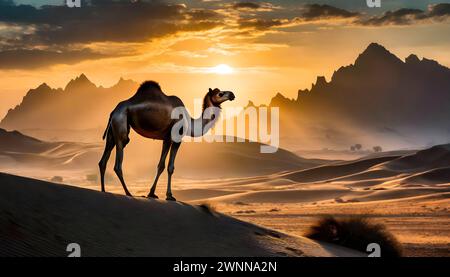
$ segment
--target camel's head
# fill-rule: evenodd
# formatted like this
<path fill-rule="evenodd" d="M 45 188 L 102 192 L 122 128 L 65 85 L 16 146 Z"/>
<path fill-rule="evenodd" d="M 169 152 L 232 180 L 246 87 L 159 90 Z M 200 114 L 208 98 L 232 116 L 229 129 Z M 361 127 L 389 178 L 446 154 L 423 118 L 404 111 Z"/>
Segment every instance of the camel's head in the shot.
<path fill-rule="evenodd" d="M 235 96 L 233 92 L 229 91 L 221 91 L 221 90 L 217 88 L 213 89 L 210 88 L 208 94 L 212 103 L 216 106 L 220 106 L 220 104 L 228 100 L 232 102 L 235 98 Z"/>

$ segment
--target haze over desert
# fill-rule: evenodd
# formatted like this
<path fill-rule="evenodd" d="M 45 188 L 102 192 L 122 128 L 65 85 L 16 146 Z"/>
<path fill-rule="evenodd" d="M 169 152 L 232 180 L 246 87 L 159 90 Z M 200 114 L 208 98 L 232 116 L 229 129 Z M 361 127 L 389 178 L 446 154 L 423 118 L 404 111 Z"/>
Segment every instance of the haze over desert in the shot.
<path fill-rule="evenodd" d="M 210 263 L 218 259 L 245 267 L 230 271 L 262 271 L 259 262 L 272 263 L 271 271 L 283 276 L 291 265 L 299 275 L 308 273 L 304 265 L 317 263 L 312 272 L 324 270 L 336 275 L 334 262 L 357 274 L 374 273 L 377 262 L 365 267 L 366 259 L 360 259 L 365 271 L 353 270 L 353 263 L 331 261 L 326 267 L 321 264 L 325 259 L 301 259 L 305 257 L 450 257 L 450 13 L 450 0 L 430 1 L 241 0 L 113 0 L 82 0 L 75 6 L 59 0 L 0 0 L 0 247 L 0 257 L 151 257 L 143 268 L 150 271 L 162 268 L 173 273 L 192 271 L 203 275 L 219 270 Z M 422 265 L 414 261 L 400 270 Z"/>

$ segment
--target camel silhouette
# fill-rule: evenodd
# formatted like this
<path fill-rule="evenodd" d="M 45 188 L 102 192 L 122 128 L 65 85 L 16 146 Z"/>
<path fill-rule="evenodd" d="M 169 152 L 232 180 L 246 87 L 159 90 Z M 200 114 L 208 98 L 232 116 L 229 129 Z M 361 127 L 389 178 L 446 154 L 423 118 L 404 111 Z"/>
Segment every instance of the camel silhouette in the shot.
<path fill-rule="evenodd" d="M 158 198 L 155 191 L 158 180 L 165 168 L 165 164 L 166 158 L 170 149 L 170 154 L 168 166 L 168 182 L 167 187 L 166 200 L 176 201 L 171 192 L 171 180 L 174 170 L 174 163 L 177 152 L 181 144 L 181 140 L 175 139 L 172 134 L 172 129 L 176 123 L 185 120 L 188 124 L 184 134 L 194 137 L 202 136 L 212 127 L 218 118 L 217 114 L 206 114 L 211 109 L 220 111 L 220 104 L 228 100 L 233 101 L 236 96 L 230 91 L 222 91 L 217 88 L 213 90 L 210 88 L 203 101 L 203 107 L 202 116 L 197 119 L 192 119 L 186 111 L 183 118 L 172 118 L 172 111 L 177 108 L 187 111 L 184 104 L 178 97 L 166 95 L 161 89 L 160 85 L 153 81 L 146 81 L 140 86 L 135 94 L 130 98 L 119 103 L 111 113 L 103 138 L 106 142 L 104 152 L 99 164 L 101 179 L 101 190 L 105 193 L 105 184 L 104 179 L 106 167 L 112 150 L 116 147 L 116 157 L 114 169 L 122 185 L 126 195 L 132 196 L 128 190 L 123 177 L 122 166 L 124 152 L 124 148 L 130 141 L 129 137 L 130 127 L 143 137 L 160 140 L 163 141 L 161 156 L 158 164 L 155 178 L 153 184 L 147 197 L 152 198 Z M 192 128 L 192 126 L 199 126 L 202 128 Z"/>

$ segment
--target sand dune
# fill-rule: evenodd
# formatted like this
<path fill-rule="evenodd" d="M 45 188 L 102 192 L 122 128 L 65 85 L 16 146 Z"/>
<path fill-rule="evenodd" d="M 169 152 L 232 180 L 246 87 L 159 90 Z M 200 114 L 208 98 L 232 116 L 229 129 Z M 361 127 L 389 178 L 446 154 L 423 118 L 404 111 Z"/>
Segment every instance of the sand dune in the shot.
<path fill-rule="evenodd" d="M 375 179 L 386 178 L 396 176 L 398 175 L 398 173 L 392 171 L 380 169 L 374 169 L 372 170 L 368 170 L 349 175 L 342 177 L 329 180 L 332 181 L 354 181 L 371 180 Z"/>
<path fill-rule="evenodd" d="M 173 191 L 178 200 L 195 204 L 210 203 L 222 212 L 270 228 L 298 235 L 307 225 L 302 220 L 306 215 L 309 225 L 318 215 L 333 214 L 360 214 L 373 217 L 387 217 L 382 221 L 391 224 L 412 255 L 433 255 L 430 251 L 437 249 L 443 254 L 450 246 L 448 225 L 450 216 L 450 145 L 442 145 L 419 151 L 398 151 L 374 154 L 352 161 L 329 161 L 304 159 L 282 149 L 274 155 L 259 154 L 260 143 L 185 143 L 181 148 L 177 159 Z M 209 216 L 196 206 L 128 198 L 111 194 L 103 194 L 81 189 L 4 175 L 0 175 L 0 186 L 7 188 L 13 184 L 19 188 L 0 193 L 1 205 L 8 205 L 2 212 L 21 204 L 25 209 L 6 213 L 7 225 L 12 234 L 18 230 L 28 236 L 35 246 L 49 255 L 66 255 L 61 245 L 75 238 L 84 243 L 97 236 L 93 232 L 100 233 L 101 241 L 92 243 L 94 248 L 88 248 L 88 255 L 264 255 L 303 255 L 322 256 L 339 254 L 302 238 L 287 236 L 280 240 L 270 236 L 253 236 L 256 226 L 243 224 L 223 215 Z M 15 146 L 21 133 L 8 133 L 12 140 L 0 150 L 0 170 L 6 168 L 10 172 L 49 180 L 59 171 L 64 178 L 54 178 L 57 183 L 69 182 L 80 187 L 98 190 L 97 162 L 102 150 L 100 144 L 48 143 L 27 137 Z M 148 193 L 160 151 L 160 144 L 134 137 L 126 151 L 124 170 L 128 185 L 133 195 L 144 195 Z M 219 250 L 212 252 L 211 248 L 190 248 L 175 238 L 173 243 L 180 243 L 177 253 L 159 243 L 168 237 L 163 231 L 175 233 L 176 230 L 190 230 L 189 239 L 208 245 L 212 242 L 205 242 L 197 234 L 196 229 L 177 216 L 183 216 L 209 231 L 201 235 L 217 232 L 222 235 L 206 236 L 215 242 L 221 237 L 228 237 L 214 244 Z M 108 192 L 124 194 L 113 173 L 109 172 L 106 188 Z M 82 216 L 89 227 L 73 225 L 59 212 L 60 207 L 65 214 Z M 136 238 L 126 238 L 131 247 L 120 244 L 113 246 L 112 240 L 120 241 L 129 234 L 129 226 L 136 231 Z M 173 230 L 154 226 L 167 226 L 170 221 L 158 216 L 162 213 L 176 219 Z M 164 174 L 156 191 L 159 196 L 165 195 L 166 181 Z M 68 227 L 81 228 L 87 237 L 71 233 Z M 293 248 L 303 251 L 285 251 L 287 242 L 301 245 Z M 47 232 L 57 237 L 36 238 L 35 230 L 40 234 Z M 34 255 L 31 249 L 16 250 L 25 255 Z M 235 245 L 232 239 L 240 243 L 237 249 L 229 249 L 226 245 Z M 106 245 L 107 251 L 98 251 L 99 244 Z M 158 246 L 154 253 L 148 250 L 153 243 Z M 44 226 L 28 220 L 36 217 Z M 153 234 L 158 240 L 146 237 L 145 233 Z M 8 249 L 15 249 L 24 245 L 10 245 Z M 33 226 L 33 230 L 22 230 L 25 226 Z M 439 221 L 439 227 L 429 223 Z M 100 227 L 89 228 L 100 223 Z"/>
<path fill-rule="evenodd" d="M 46 169 L 52 168 L 57 169 L 76 169 L 85 168 L 86 164 L 96 159 L 100 154 L 102 150 L 100 144 L 88 143 L 64 142 L 47 142 L 39 140 L 16 131 L 6 131 L 0 128 L 0 156 L 4 161 L 1 165 L 2 169 L 20 166 L 23 170 L 28 167 Z"/>
<path fill-rule="evenodd" d="M 85 189 L 56 184 L 0 173 L 0 245 L 0 256 L 67 256 L 66 247 L 69 243 L 78 243 L 81 247 L 81 256 L 359 256 L 364 254 L 328 244 L 318 243 L 302 237 L 291 236 L 237 220 L 228 216 L 183 203 L 131 198 L 118 195 L 102 193 Z"/>
<path fill-rule="evenodd" d="M 208 187 L 218 190 L 228 190 L 226 195 L 214 195 L 209 199 L 196 200 L 191 196 L 190 200 L 196 202 L 208 200 L 227 213 L 247 221 L 295 234 L 303 234 L 309 225 L 323 215 L 351 216 L 360 215 L 371 218 L 378 222 L 386 224 L 403 245 L 407 256 L 448 256 L 450 247 L 450 180 L 449 153 L 450 145 L 442 145 L 419 151 L 385 153 L 381 153 L 354 161 L 337 162 L 308 169 L 286 172 L 248 180 L 242 179 L 234 181 L 210 183 Z"/>
<path fill-rule="evenodd" d="M 435 168 L 440 167 L 450 166 L 450 143 L 445 145 L 441 145 L 435 146 L 431 148 L 419 151 L 413 154 L 400 157 L 389 162 L 384 165 L 385 168 L 393 170 L 405 171 L 409 171 L 421 169 L 431 169 Z"/>
<path fill-rule="evenodd" d="M 305 159 L 283 149 L 279 149 L 276 153 L 268 155 L 260 153 L 261 143 L 248 142 L 242 143 L 227 143 L 223 142 L 205 143 L 183 143 L 179 151 L 176 162 L 176 177 L 185 178 L 224 178 L 251 177 L 276 173 L 283 171 L 296 170 L 315 167 L 328 162 L 324 160 L 310 159 Z M 26 173 L 29 168 L 40 169 L 42 173 L 48 176 L 61 175 L 57 170 L 76 170 L 79 175 L 84 176 L 98 173 L 98 162 L 103 152 L 103 143 L 48 142 L 35 139 L 17 132 L 8 132 L 0 129 L 0 170 L 13 173 L 20 167 L 19 172 Z M 124 172 L 127 179 L 135 180 L 144 178 L 149 180 L 154 173 L 160 156 L 161 142 L 145 139 L 133 134 L 130 143 L 125 150 Z M 109 173 L 115 175 L 111 169 L 115 158 L 113 150 L 109 165 Z M 33 176 L 41 178 L 43 176 Z"/>
<path fill-rule="evenodd" d="M 243 202 L 246 203 L 291 203 L 312 202 L 331 199 L 348 194 L 346 193 L 349 191 L 345 189 L 326 189 L 320 190 L 314 189 L 316 190 L 283 190 L 261 191 L 253 191 L 249 192 L 237 193 L 232 195 L 222 196 L 210 199 L 210 201 L 217 201 L 227 203 Z"/>
<path fill-rule="evenodd" d="M 449 190 L 450 176 L 450 167 L 429 169 L 425 170 L 414 163 L 408 169 L 405 163 L 402 170 L 390 169 L 391 165 L 400 162 L 425 159 L 430 161 L 435 160 L 439 166 L 447 161 L 437 161 L 436 158 L 443 155 L 436 153 L 436 149 L 446 149 L 446 145 L 421 151 L 416 154 L 407 153 L 401 157 L 388 155 L 384 156 L 380 154 L 375 157 L 346 162 L 338 162 L 303 170 L 286 172 L 253 178 L 245 178 L 222 181 L 211 181 L 206 185 L 202 187 L 202 191 L 194 194 L 193 187 L 189 188 L 190 193 L 188 197 L 181 189 L 180 199 L 191 201 L 207 200 L 219 203 L 234 203 L 238 202 L 247 203 L 323 203 L 372 202 L 398 199 L 442 193 L 446 194 Z M 190 185 L 185 185 L 185 189 Z"/>
<path fill-rule="evenodd" d="M 417 174 L 414 175 L 404 179 L 402 182 L 404 184 L 423 184 L 427 185 L 442 184 L 448 183 L 450 179 L 450 167 L 442 167 L 444 168 L 440 168 L 434 169 Z"/>
<path fill-rule="evenodd" d="M 7 131 L 0 128 L 0 151 L 8 151 L 12 152 L 17 151 L 27 151 L 29 152 L 44 151 L 50 147 L 49 144 L 43 142 L 37 139 L 24 135 L 19 132 L 15 131 Z"/>
<path fill-rule="evenodd" d="M 322 181 L 343 176 L 359 173 L 370 168 L 370 167 L 398 158 L 395 156 L 388 156 L 384 157 L 369 159 L 363 159 L 355 161 L 349 162 L 341 162 L 329 165 L 322 166 L 311 169 L 303 170 L 286 174 L 284 177 L 298 182 L 311 182 Z"/>

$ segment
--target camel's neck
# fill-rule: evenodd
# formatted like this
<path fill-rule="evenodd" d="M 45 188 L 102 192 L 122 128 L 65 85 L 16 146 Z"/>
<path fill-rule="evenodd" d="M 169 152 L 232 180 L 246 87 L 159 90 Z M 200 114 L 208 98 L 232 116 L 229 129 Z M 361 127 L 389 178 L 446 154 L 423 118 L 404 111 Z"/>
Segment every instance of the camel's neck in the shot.
<path fill-rule="evenodd" d="M 188 133 L 191 137 L 198 137 L 202 136 L 208 132 L 212 128 L 219 118 L 221 109 L 218 107 L 213 105 L 210 99 L 209 95 L 206 95 L 203 104 L 203 108 L 201 117 L 196 119 L 191 118 L 191 127 Z"/>

